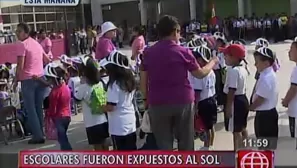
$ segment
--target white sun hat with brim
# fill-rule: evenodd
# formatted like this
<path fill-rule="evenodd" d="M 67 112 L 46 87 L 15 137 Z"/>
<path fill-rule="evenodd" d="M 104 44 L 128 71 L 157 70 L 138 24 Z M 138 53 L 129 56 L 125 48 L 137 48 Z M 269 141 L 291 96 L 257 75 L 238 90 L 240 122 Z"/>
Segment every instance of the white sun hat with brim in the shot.
<path fill-rule="evenodd" d="M 109 56 L 106 57 L 99 62 L 99 65 L 102 67 L 104 67 L 109 64 L 113 64 L 123 68 L 126 69 L 130 69 L 130 66 L 128 57 L 124 54 L 116 50 L 112 51 L 109 55 Z"/>
<path fill-rule="evenodd" d="M 8 83 L 6 79 L 0 79 L 0 85 L 7 85 Z"/>
<path fill-rule="evenodd" d="M 62 54 L 59 58 L 61 62 L 62 63 L 70 65 L 72 65 L 72 59 L 67 56 L 68 55 Z"/>
<path fill-rule="evenodd" d="M 49 77 L 58 78 L 57 74 L 56 76 L 55 68 L 59 67 L 59 64 L 57 63 L 50 63 L 46 65 L 44 69 L 44 75 Z"/>
<path fill-rule="evenodd" d="M 108 21 L 106 22 L 104 22 L 101 26 L 101 30 L 100 37 L 101 37 L 106 33 L 113 30 L 116 30 L 117 28 L 112 22 Z"/>

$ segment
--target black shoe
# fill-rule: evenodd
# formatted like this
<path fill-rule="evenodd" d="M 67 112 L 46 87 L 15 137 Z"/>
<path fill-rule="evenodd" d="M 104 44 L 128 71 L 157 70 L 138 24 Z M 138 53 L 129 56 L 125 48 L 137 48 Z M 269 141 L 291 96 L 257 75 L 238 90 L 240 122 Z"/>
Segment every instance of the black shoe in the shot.
<path fill-rule="evenodd" d="M 45 143 L 45 139 L 36 140 L 34 139 L 30 139 L 28 142 L 28 144 L 44 144 Z"/>

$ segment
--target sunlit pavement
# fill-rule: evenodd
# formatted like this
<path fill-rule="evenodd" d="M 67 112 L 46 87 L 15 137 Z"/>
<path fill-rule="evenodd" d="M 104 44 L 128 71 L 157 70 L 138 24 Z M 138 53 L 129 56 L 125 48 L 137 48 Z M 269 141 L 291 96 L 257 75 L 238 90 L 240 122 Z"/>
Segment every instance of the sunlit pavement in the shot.
<path fill-rule="evenodd" d="M 279 116 L 279 135 L 280 139 L 278 144 L 278 148 L 276 152 L 276 165 L 297 165 L 297 161 L 296 156 L 297 156 L 296 143 L 295 139 L 290 138 L 287 115 L 286 114 L 286 109 L 281 106 L 281 99 L 284 97 L 289 86 L 290 75 L 292 70 L 294 66 L 294 63 L 290 62 L 287 54 L 289 50 L 290 44 L 275 44 L 270 47 L 276 52 L 281 64 L 281 70 L 277 73 L 279 92 L 279 102 L 278 106 Z M 82 114 L 78 114 L 77 116 L 73 116 L 70 128 L 68 134 L 69 138 L 74 150 L 86 150 L 91 149 L 87 142 L 84 126 L 82 120 Z M 8 145 L 0 144 L 0 153 L 15 153 L 21 150 L 58 150 L 59 148 L 58 144 L 54 141 L 46 141 L 46 143 L 42 145 L 28 145 L 26 140 L 19 140 Z M 218 118 L 218 122 L 216 126 L 216 131 L 215 144 L 214 146 L 215 150 L 233 150 L 233 145 L 232 134 L 224 130 L 223 119 L 222 113 L 219 113 Z M 247 46 L 248 54 L 247 58 L 251 74 L 249 78 L 248 91 L 249 96 L 251 92 L 255 82 L 254 77 L 255 69 L 253 65 L 254 63 L 252 53 L 254 46 Z M 254 113 L 250 112 L 249 116 L 248 125 L 249 136 L 254 136 Z M 132 51 L 128 48 L 124 48 L 126 49 L 121 49 L 122 52 L 130 56 Z M 196 149 L 199 149 L 203 144 L 198 140 L 195 141 Z M 141 146 L 141 142 L 137 145 Z"/>

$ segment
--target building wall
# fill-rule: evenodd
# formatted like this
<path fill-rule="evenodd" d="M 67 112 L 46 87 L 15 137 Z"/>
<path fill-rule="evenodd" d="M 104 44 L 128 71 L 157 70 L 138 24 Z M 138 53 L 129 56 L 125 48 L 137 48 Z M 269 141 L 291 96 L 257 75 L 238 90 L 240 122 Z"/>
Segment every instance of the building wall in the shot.
<path fill-rule="evenodd" d="M 140 13 L 137 1 L 132 1 L 130 2 L 124 2 L 120 3 L 108 4 L 102 5 L 103 22 L 104 21 L 111 21 L 116 24 L 119 25 L 127 24 L 128 27 L 131 26 L 139 25 L 140 23 Z M 122 23 L 125 22 L 127 23 Z"/>
<path fill-rule="evenodd" d="M 81 14 L 79 10 L 80 6 L 74 7 L 33 7 L 17 5 L 16 6 L 12 6 L 1 8 L 1 13 L 3 20 L 4 28 L 15 29 L 17 24 L 20 22 L 26 22 L 30 25 L 32 29 L 40 30 L 41 29 L 50 30 L 54 29 L 57 30 L 61 29 L 65 29 L 65 19 L 67 19 L 68 27 L 72 28 L 76 27 L 81 24 Z M 66 18 L 64 12 L 64 8 L 66 11 Z"/>
<path fill-rule="evenodd" d="M 265 13 L 276 13 L 276 14 L 280 13 L 285 12 L 290 15 L 290 9 L 291 7 L 290 0 L 251 0 L 252 4 L 252 12 L 253 12 L 258 16 L 264 16 Z"/>
<path fill-rule="evenodd" d="M 212 6 L 212 2 L 215 6 L 215 9 L 216 15 L 222 18 L 232 16 L 237 16 L 238 14 L 238 0 L 214 0 L 210 1 L 208 0 L 207 10 L 210 11 L 211 11 Z"/>

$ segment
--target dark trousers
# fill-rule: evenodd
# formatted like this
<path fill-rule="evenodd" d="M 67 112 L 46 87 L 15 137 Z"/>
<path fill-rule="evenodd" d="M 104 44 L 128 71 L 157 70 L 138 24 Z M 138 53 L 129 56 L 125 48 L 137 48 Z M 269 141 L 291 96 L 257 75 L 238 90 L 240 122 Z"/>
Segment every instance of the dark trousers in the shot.
<path fill-rule="evenodd" d="M 266 149 L 273 150 L 277 148 L 278 132 L 279 132 L 278 127 L 278 114 L 276 109 L 274 107 L 274 109 L 262 111 L 256 111 L 255 121 L 254 122 L 255 134 L 257 138 L 263 139 L 267 139 L 269 142 L 268 146 L 263 149 Z"/>
<path fill-rule="evenodd" d="M 295 117 L 289 117 L 289 122 L 290 134 L 293 139 L 295 136 L 295 125 L 296 127 Z"/>
<path fill-rule="evenodd" d="M 54 119 L 55 124 L 57 131 L 58 141 L 60 145 L 60 149 L 63 150 L 72 150 L 71 144 L 70 144 L 68 139 L 67 132 L 71 119 L 70 117 L 62 117 Z"/>
<path fill-rule="evenodd" d="M 137 141 L 137 137 L 136 132 L 123 136 L 111 135 L 114 150 L 137 150 L 136 141 Z"/>
<path fill-rule="evenodd" d="M 147 133 L 146 141 L 142 148 L 139 150 L 158 150 L 159 148 L 158 149 L 157 144 L 153 133 Z"/>

